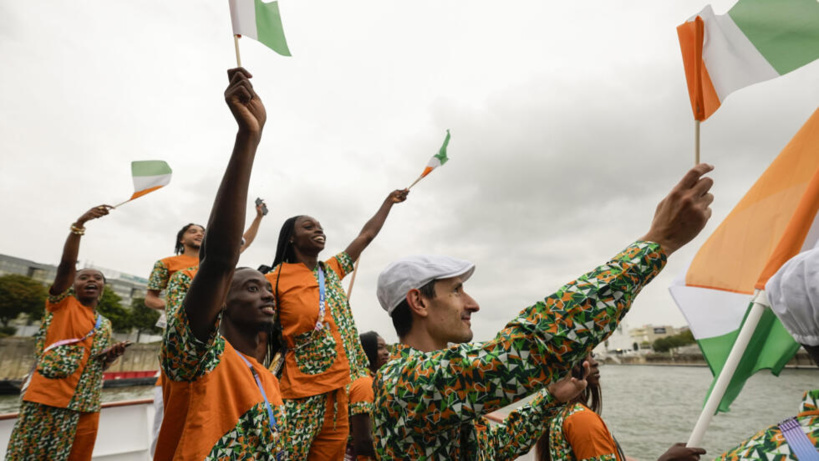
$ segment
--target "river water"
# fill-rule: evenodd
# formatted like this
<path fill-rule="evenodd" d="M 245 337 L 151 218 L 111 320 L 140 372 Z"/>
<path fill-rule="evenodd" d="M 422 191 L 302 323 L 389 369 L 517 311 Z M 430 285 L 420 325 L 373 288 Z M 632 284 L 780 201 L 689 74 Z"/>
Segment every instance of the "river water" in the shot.
<path fill-rule="evenodd" d="M 710 371 L 703 367 L 653 366 L 601 365 L 601 384 L 603 391 L 603 418 L 628 456 L 643 460 L 655 460 L 673 443 L 686 441 L 698 417 L 705 394 L 711 382 Z M 717 415 L 706 433 L 703 446 L 709 453 L 702 459 L 711 459 L 763 428 L 796 414 L 804 390 L 819 388 L 819 368 L 798 370 L 784 370 L 778 379 L 765 371 L 753 376 L 728 413 Z M 146 398 L 152 398 L 153 386 L 135 387 L 104 390 L 103 397 L 104 402 Z M 18 396 L 1 396 L 0 401 L 0 413 L 16 412 L 20 403 Z"/>
<path fill-rule="evenodd" d="M 686 442 L 699 416 L 703 401 L 712 379 L 709 369 L 705 367 L 600 365 L 603 401 L 603 419 L 622 447 L 626 455 L 644 461 L 655 460 L 673 443 Z M 702 446 L 709 453 L 701 459 L 712 459 L 763 428 L 796 414 L 805 390 L 819 388 L 819 368 L 794 370 L 784 370 L 778 378 L 765 371 L 756 374 L 748 382 L 728 413 L 721 413 L 714 418 L 705 435 Z"/>

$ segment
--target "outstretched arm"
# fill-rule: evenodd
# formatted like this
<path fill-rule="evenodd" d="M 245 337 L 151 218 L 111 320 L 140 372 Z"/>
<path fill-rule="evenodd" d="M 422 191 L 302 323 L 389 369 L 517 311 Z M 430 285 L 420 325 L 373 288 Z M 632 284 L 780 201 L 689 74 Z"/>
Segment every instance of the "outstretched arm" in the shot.
<path fill-rule="evenodd" d="M 254 219 L 251 224 L 245 232 L 242 237 L 243 241 L 240 249 L 240 253 L 244 252 L 251 244 L 254 241 L 259 229 L 264 214 L 263 210 L 264 204 L 263 202 L 255 206 L 256 214 Z"/>
<path fill-rule="evenodd" d="M 151 309 L 158 310 L 165 310 L 165 300 L 160 297 L 160 291 L 156 290 L 146 290 L 146 296 L 144 302 L 145 306 Z"/>
<path fill-rule="evenodd" d="M 228 70 L 230 83 L 225 93 L 225 99 L 239 126 L 233 151 L 216 196 L 207 227 L 208 231 L 201 249 L 201 261 L 198 272 L 184 301 L 184 305 L 191 331 L 196 338 L 204 342 L 208 340 L 227 294 L 234 270 L 239 258 L 242 230 L 244 225 L 248 186 L 253 163 L 266 118 L 265 107 L 250 83 L 251 74 L 243 68 Z"/>
<path fill-rule="evenodd" d="M 382 228 L 393 205 L 405 201 L 409 192 L 408 188 L 401 190 L 396 190 L 389 194 L 375 215 L 365 224 L 360 233 L 348 246 L 345 251 L 350 256 L 353 261 L 357 260 L 363 251 L 373 240 Z"/>
<path fill-rule="evenodd" d="M 76 272 L 76 265 L 81 238 L 85 231 L 84 224 L 89 221 L 107 215 L 112 207 L 108 205 L 100 205 L 86 212 L 71 225 L 71 230 L 67 238 L 65 243 L 61 260 L 58 266 L 55 279 L 50 289 L 50 294 L 54 295 L 58 295 L 66 291 L 72 284 L 74 280 Z"/>

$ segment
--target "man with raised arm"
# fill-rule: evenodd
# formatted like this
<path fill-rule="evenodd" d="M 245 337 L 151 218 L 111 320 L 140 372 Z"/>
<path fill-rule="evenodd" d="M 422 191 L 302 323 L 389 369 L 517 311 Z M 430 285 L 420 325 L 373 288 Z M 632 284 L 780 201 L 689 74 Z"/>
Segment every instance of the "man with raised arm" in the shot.
<path fill-rule="evenodd" d="M 414 256 L 395 261 L 381 273 L 378 280 L 378 300 L 391 316 L 401 343 L 394 347 L 390 361 L 379 370 L 374 383 L 374 440 L 379 460 L 482 460 L 511 459 L 527 452 L 542 432 L 542 422 L 535 415 L 526 415 L 513 430 L 506 426 L 489 429 L 484 415 L 513 403 L 567 375 L 575 363 L 581 362 L 593 348 L 611 334 L 639 291 L 659 273 L 669 255 L 691 240 L 701 231 L 711 214 L 711 179 L 703 176 L 714 168 L 702 163 L 688 172 L 657 207 L 649 232 L 606 263 L 564 286 L 544 300 L 525 309 L 491 341 L 472 344 L 471 315 L 479 310 L 478 303 L 465 292 L 464 285 L 476 267 L 470 262 L 442 256 Z M 540 407 L 554 405 L 553 396 L 542 396 Z"/>
<path fill-rule="evenodd" d="M 167 379 L 165 416 L 156 449 L 155 460 L 250 459 L 281 459 L 284 454 L 284 413 L 277 379 L 263 366 L 265 334 L 274 322 L 276 310 L 270 285 L 259 271 L 246 268 L 235 269 L 239 256 L 249 180 L 256 151 L 266 118 L 265 108 L 250 83 L 251 75 L 243 68 L 228 71 L 230 83 L 225 93 L 225 99 L 238 124 L 235 146 L 215 199 L 201 251 L 199 269 L 181 306 L 170 315 L 161 351 L 161 364 Z"/>

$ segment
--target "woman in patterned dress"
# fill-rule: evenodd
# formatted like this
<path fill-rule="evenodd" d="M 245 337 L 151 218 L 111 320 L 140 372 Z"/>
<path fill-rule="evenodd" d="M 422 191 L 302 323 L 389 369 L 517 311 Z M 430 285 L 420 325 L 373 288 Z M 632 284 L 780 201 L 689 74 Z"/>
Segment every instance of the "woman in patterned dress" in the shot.
<path fill-rule="evenodd" d="M 282 367 L 280 385 L 286 408 L 290 434 L 291 460 L 343 460 L 349 431 L 346 385 L 367 373 L 367 359 L 362 349 L 349 304 L 340 280 L 353 271 L 353 264 L 380 231 L 393 205 L 405 201 L 408 193 L 407 189 L 390 192 L 377 212 L 364 226 L 361 232 L 344 251 L 325 261 L 319 261 L 319 253 L 324 249 L 326 237 L 318 220 L 309 216 L 295 216 L 285 221 L 280 232 L 273 267 L 266 276 L 273 286 L 279 308 L 278 323 L 272 336 L 273 352 L 282 352 L 275 369 Z"/>
<path fill-rule="evenodd" d="M 104 291 L 105 279 L 100 271 L 93 269 L 75 270 L 81 237 L 85 232 L 85 222 L 108 215 L 110 206 L 102 205 L 87 211 L 71 226 L 54 282 L 50 288 L 44 317 L 37 335 L 35 366 L 23 391 L 21 409 L 8 445 L 6 460 L 90 460 L 94 445 L 99 421 L 100 397 L 103 381 L 102 372 L 124 352 L 127 342 L 122 342 L 111 346 L 111 322 L 95 311 Z"/>
<path fill-rule="evenodd" d="M 600 385 L 599 365 L 593 353 L 588 355 L 589 372 L 586 377 L 587 387 L 576 398 L 569 402 L 561 413 L 550 421 L 547 429 L 536 444 L 536 456 L 539 461 L 561 460 L 616 461 L 628 461 L 633 459 L 625 456 L 619 444 L 615 439 L 600 416 L 602 409 L 602 393 Z M 689 448 L 681 444 L 676 444 L 660 457 L 658 461 L 688 461 L 699 460 L 699 456 L 706 453 L 702 448 Z M 582 368 L 580 364 L 571 371 L 573 375 L 582 375 Z"/>

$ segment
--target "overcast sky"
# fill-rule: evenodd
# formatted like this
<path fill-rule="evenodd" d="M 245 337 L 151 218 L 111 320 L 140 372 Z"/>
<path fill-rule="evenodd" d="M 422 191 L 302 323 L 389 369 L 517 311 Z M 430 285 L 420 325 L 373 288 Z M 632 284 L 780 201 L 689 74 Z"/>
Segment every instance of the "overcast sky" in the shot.
<path fill-rule="evenodd" d="M 472 318 L 477 340 L 488 339 L 519 311 L 612 256 L 647 231 L 656 204 L 693 163 L 693 125 L 675 27 L 707 5 L 689 0 L 602 0 L 573 2 L 453 0 L 383 1 L 281 0 L 280 10 L 293 58 L 284 58 L 250 39 L 241 39 L 242 60 L 267 108 L 268 118 L 250 186 L 250 196 L 266 198 L 270 211 L 253 246 L 241 256 L 242 266 L 271 262 L 281 222 L 294 214 L 309 214 L 321 220 L 328 237 L 324 258 L 344 249 L 390 191 L 410 185 L 451 129 L 450 162 L 414 187 L 406 203 L 396 206 L 377 240 L 364 253 L 351 302 L 360 331 L 374 329 L 393 342 L 393 327 L 374 296 L 377 274 L 392 259 L 415 253 L 440 253 L 473 260 L 478 269 L 465 288 L 481 303 L 481 312 Z M 227 68 L 236 66 L 227 1 L 0 1 L 0 216 L 0 253 L 56 265 L 70 223 L 93 205 L 124 201 L 132 192 L 130 161 L 163 158 L 175 169 L 172 184 L 87 225 L 80 255 L 82 261 L 147 278 L 155 260 L 171 255 L 176 231 L 189 221 L 205 223 L 234 139 L 236 125 L 223 99 Z M 702 127 L 702 159 L 715 165 L 713 219 L 699 238 L 673 256 L 664 272 L 639 296 L 626 324 L 685 324 L 667 291 L 669 283 L 819 104 L 819 62 L 784 77 L 736 92 Z M 715 12 L 724 14 L 733 1 L 716 1 Z"/>

